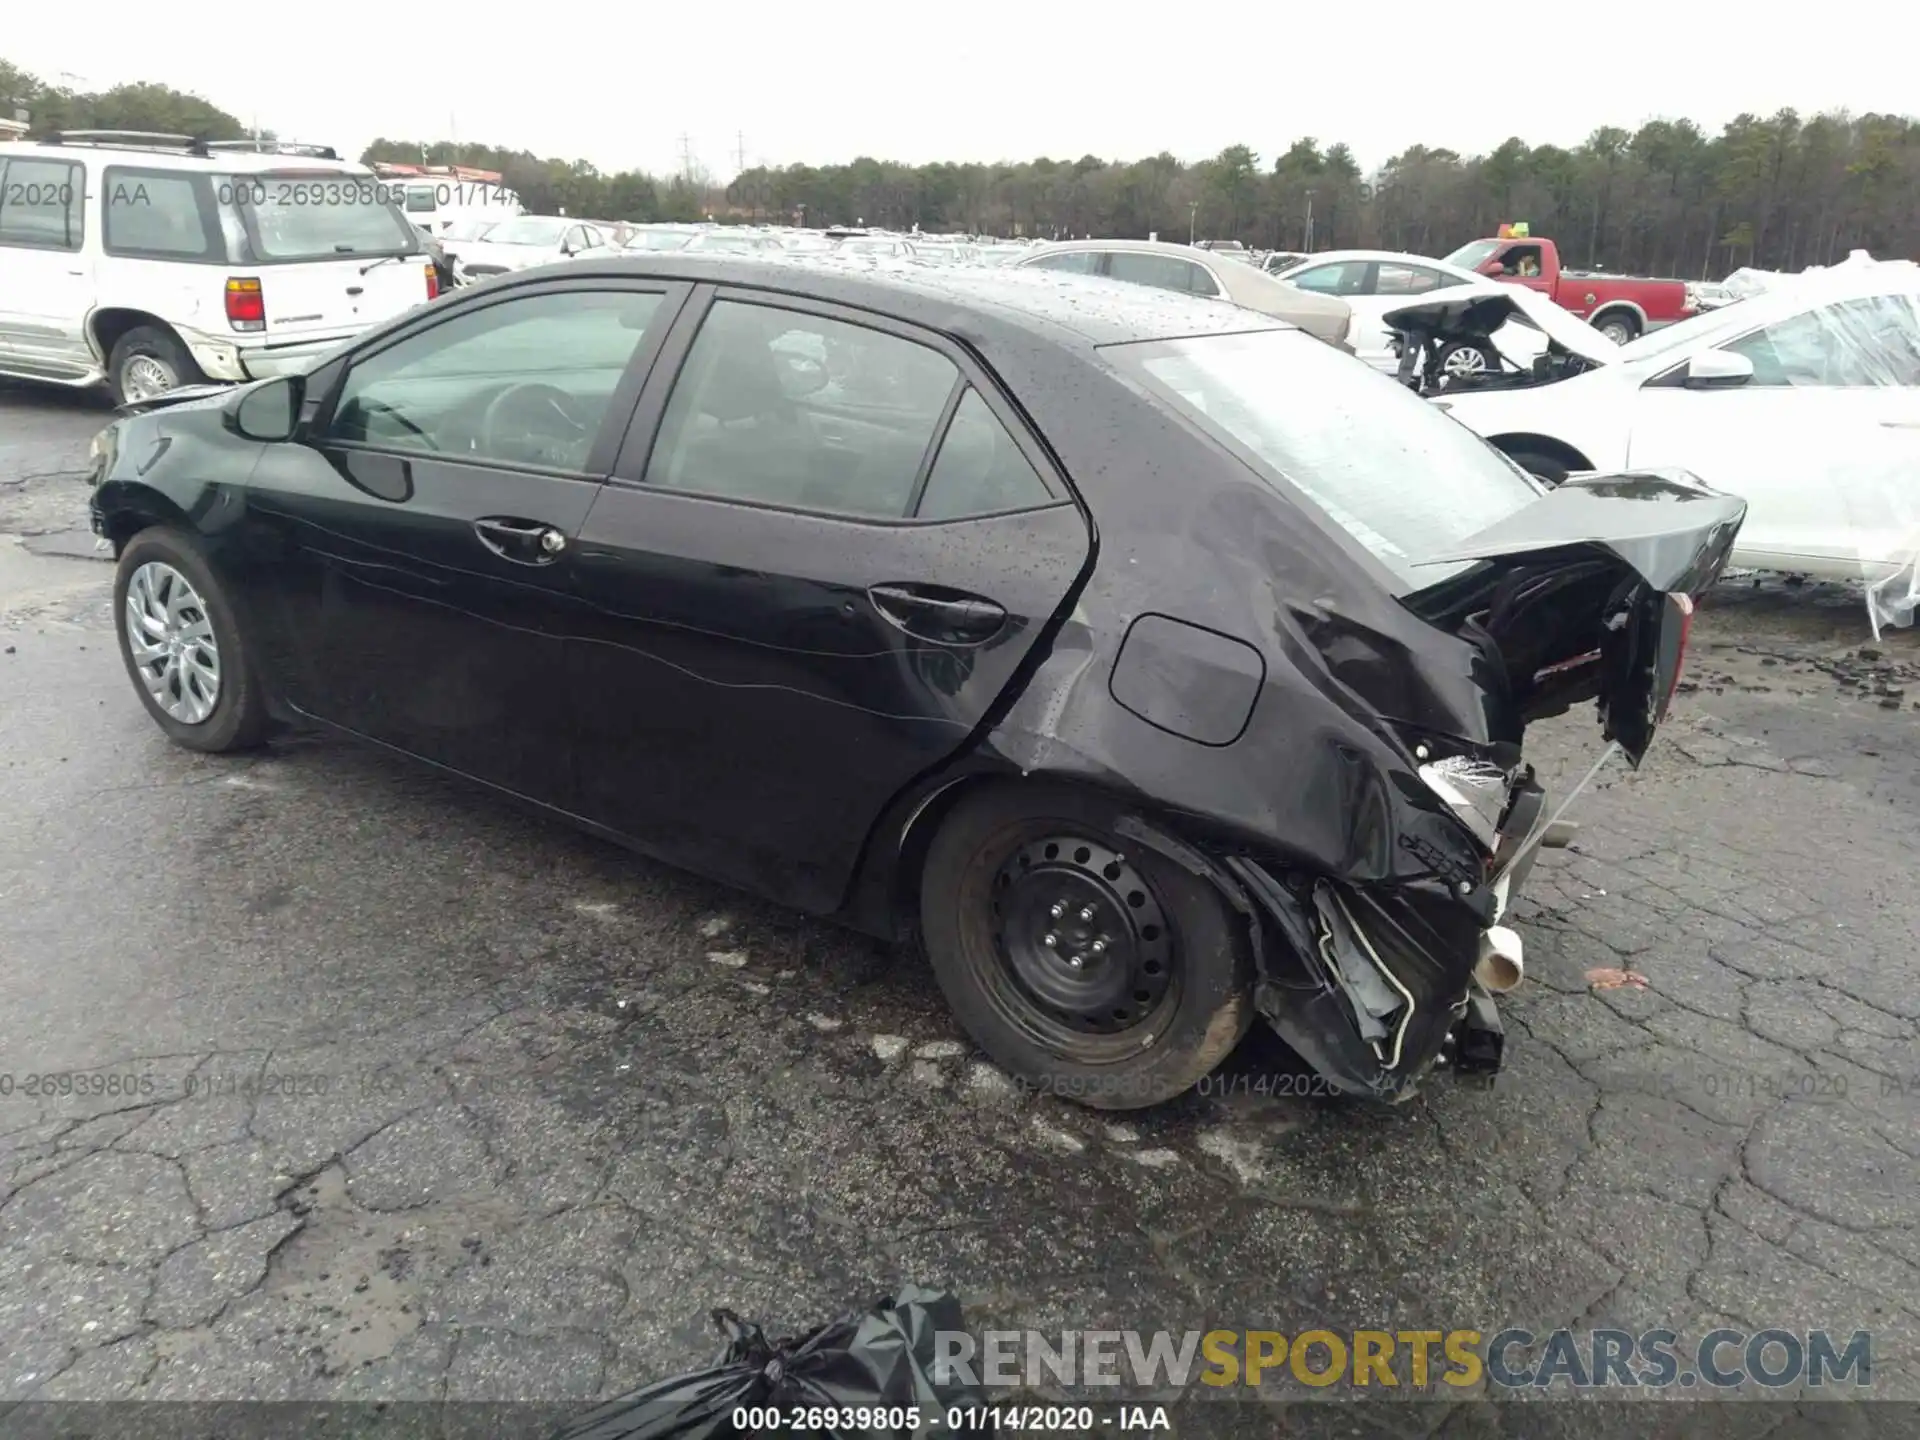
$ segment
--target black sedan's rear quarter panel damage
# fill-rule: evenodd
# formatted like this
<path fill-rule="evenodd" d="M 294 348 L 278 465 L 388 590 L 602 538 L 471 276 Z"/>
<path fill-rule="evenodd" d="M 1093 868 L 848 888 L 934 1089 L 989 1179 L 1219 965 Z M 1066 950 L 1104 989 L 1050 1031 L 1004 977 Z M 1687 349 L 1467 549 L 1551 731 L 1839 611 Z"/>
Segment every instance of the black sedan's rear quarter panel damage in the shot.
<path fill-rule="evenodd" d="M 1090 354 L 1068 383 L 995 357 L 1087 502 L 1098 543 L 1093 567 L 1049 650 L 982 743 L 981 755 L 1031 775 L 1071 779 L 1137 798 L 1141 813 L 1182 842 L 1248 918 L 1259 952 L 1258 1008 L 1282 1036 L 1342 1089 L 1379 1096 L 1405 1095 L 1484 996 L 1471 981 L 1483 936 L 1510 898 L 1495 883 L 1494 851 L 1518 837 L 1479 838 L 1419 772 L 1429 760 L 1467 761 L 1507 778 L 1498 811 L 1534 815 L 1538 794 L 1518 750 L 1527 717 L 1507 657 L 1469 609 L 1419 612 L 1395 595 L 1385 571 L 1351 539 Z M 1580 559 L 1600 559 L 1606 586 L 1636 593 L 1717 574 L 1743 507 L 1717 495 L 1701 512 L 1707 534 L 1580 549 Z M 1583 500 L 1543 501 L 1512 539 L 1529 556 L 1582 540 Z M 1599 632 L 1606 610 L 1594 603 L 1583 620 L 1538 650 L 1548 661 Z M 1488 558 L 1467 567 L 1483 579 L 1507 561 Z"/>

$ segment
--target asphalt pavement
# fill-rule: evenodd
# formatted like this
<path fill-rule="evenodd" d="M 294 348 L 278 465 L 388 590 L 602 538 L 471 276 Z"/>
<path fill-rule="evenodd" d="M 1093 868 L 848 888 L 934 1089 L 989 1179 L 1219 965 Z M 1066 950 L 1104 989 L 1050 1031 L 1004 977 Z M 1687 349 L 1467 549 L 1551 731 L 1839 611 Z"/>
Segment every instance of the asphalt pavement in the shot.
<path fill-rule="evenodd" d="M 1530 978 L 1505 1007 L 1509 1067 L 1490 1087 L 1443 1078 L 1391 1111 L 1306 1096 L 1283 1051 L 1256 1034 L 1210 1094 L 1123 1118 L 1021 1093 L 967 1044 L 918 960 L 632 856 L 378 753 L 307 739 L 234 760 L 171 748 L 138 704 L 114 647 L 107 567 L 83 530 L 85 445 L 110 412 L 88 397 L 0 388 L 0 1400 L 592 1400 L 709 1359 L 718 1305 L 791 1332 L 912 1282 L 957 1290 L 972 1324 L 1076 1330 L 1629 1328 L 1872 1331 L 1872 1397 L 1920 1399 L 1920 958 L 1920 682 L 1920 646 L 1905 632 L 1872 644 L 1857 600 L 1826 588 L 1731 583 L 1704 614 L 1687 691 L 1642 772 L 1608 768 L 1576 809 L 1577 844 L 1543 859 L 1519 916 Z M 1537 1405 L 1512 1424 L 1458 1395 L 1450 1408 L 1407 1410 L 1403 1433 L 1553 1433 Z M 1598 750 L 1591 708 L 1540 726 L 1531 742 L 1543 769 L 1577 776 Z M 1274 1433 L 1273 1417 L 1205 1395 L 1174 1410 L 1186 1432 Z M 1780 1409 L 1722 1405 L 1725 1434 L 1772 1434 Z"/>

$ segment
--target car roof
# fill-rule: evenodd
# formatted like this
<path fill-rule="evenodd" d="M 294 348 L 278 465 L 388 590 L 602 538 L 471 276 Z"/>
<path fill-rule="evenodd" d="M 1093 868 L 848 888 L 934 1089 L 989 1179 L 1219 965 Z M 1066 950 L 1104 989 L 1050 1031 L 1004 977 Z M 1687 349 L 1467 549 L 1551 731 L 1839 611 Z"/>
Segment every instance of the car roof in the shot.
<path fill-rule="evenodd" d="M 28 140 L 0 142 L 0 155 L 74 162 L 92 159 L 101 165 L 136 166 L 145 169 L 170 169 L 213 174 L 259 173 L 315 171 L 372 175 L 370 167 L 344 157 L 328 158 L 306 154 L 229 149 L 199 155 L 187 149 L 155 144 Z"/>
<path fill-rule="evenodd" d="M 790 256 L 778 251 L 754 257 L 668 252 L 576 260 L 568 276 L 601 273 L 773 290 L 893 316 L 949 334 L 969 331 L 973 320 L 1091 346 L 1209 334 L 1293 328 L 1281 320 L 1214 301 L 1128 283 L 1029 268 L 945 267 L 835 260 L 832 256 Z M 517 274 L 513 282 L 526 283 L 541 277 L 539 268 Z"/>

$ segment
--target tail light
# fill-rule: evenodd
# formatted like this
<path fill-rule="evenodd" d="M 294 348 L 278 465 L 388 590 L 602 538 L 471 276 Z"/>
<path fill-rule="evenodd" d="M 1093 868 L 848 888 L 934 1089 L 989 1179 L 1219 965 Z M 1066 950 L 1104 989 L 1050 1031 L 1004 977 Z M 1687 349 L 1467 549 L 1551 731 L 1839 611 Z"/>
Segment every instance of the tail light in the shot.
<path fill-rule="evenodd" d="M 1672 648 L 1670 673 L 1656 719 L 1663 720 L 1677 691 L 1684 667 L 1695 609 L 1694 601 L 1686 594 L 1674 593 L 1667 596 L 1668 606 L 1678 614 L 1678 625 L 1669 627 Z M 1662 664 L 1666 663 L 1667 657 L 1661 656 Z"/>
<path fill-rule="evenodd" d="M 425 272 L 427 299 L 431 301 L 437 298 L 440 292 L 437 268 L 431 262 L 425 266 Z"/>
<path fill-rule="evenodd" d="M 261 282 L 256 278 L 228 278 L 225 287 L 225 312 L 231 326 L 236 331 L 248 332 L 264 330 L 266 322 Z"/>

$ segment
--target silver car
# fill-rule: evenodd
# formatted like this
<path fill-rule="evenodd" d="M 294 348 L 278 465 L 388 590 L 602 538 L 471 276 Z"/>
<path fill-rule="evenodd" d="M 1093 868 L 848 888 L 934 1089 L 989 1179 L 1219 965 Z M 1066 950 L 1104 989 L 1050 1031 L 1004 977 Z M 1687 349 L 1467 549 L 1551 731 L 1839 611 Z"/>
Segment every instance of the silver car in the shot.
<path fill-rule="evenodd" d="M 1222 300 L 1287 321 L 1325 341 L 1350 352 L 1351 307 L 1335 297 L 1303 291 L 1279 281 L 1244 261 L 1176 243 L 1129 240 L 1082 240 L 1050 244 L 1016 261 L 1014 265 L 1090 275 Z"/>

